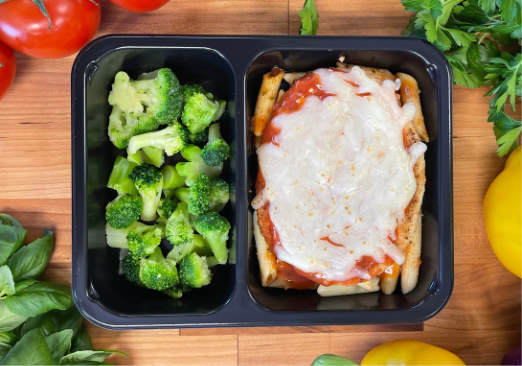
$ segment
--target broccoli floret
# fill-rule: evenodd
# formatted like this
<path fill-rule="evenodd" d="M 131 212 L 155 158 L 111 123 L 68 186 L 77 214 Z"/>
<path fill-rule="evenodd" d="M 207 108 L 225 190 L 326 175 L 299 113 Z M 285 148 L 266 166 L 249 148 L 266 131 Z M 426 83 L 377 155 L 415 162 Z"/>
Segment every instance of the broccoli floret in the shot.
<path fill-rule="evenodd" d="M 174 245 L 172 249 L 168 252 L 167 258 L 176 262 L 176 263 L 180 261 L 185 257 L 194 251 L 195 242 L 194 241 L 194 237 L 193 239 L 177 245 Z"/>
<path fill-rule="evenodd" d="M 118 156 L 115 161 L 114 165 L 107 184 L 107 187 L 111 188 L 117 191 L 119 195 L 127 194 L 136 195 L 137 193 L 134 183 L 130 180 L 129 175 L 135 167 L 137 165 L 121 156 Z"/>
<path fill-rule="evenodd" d="M 182 188 L 179 188 L 174 191 L 174 195 L 179 201 L 184 202 L 188 204 L 189 200 L 189 192 L 190 192 L 189 188 L 185 187 L 180 187 Z"/>
<path fill-rule="evenodd" d="M 129 227 L 133 222 L 137 221 L 141 214 L 143 209 L 143 203 L 140 197 L 128 195 L 121 195 L 106 205 L 106 220 L 113 228 L 119 229 Z"/>
<path fill-rule="evenodd" d="M 215 179 L 211 181 L 210 187 L 209 204 L 209 211 L 213 211 L 218 212 L 222 210 L 225 206 L 229 200 L 229 186 L 227 182 L 221 179 Z"/>
<path fill-rule="evenodd" d="M 134 136 L 130 139 L 127 150 L 128 155 L 134 154 L 141 149 L 147 147 L 154 147 L 163 150 L 169 157 L 180 151 L 186 144 L 187 138 L 185 129 L 177 122 L 161 130 L 146 133 Z"/>
<path fill-rule="evenodd" d="M 129 281 L 133 283 L 138 285 L 142 285 L 139 277 L 140 261 L 139 259 L 129 253 L 121 261 L 121 267 L 123 276 Z"/>
<path fill-rule="evenodd" d="M 141 216 L 142 220 L 147 221 L 153 221 L 156 217 L 156 213 L 159 203 L 163 186 L 163 178 L 161 172 L 150 164 L 143 164 L 145 165 L 136 166 L 131 173 L 129 177 L 134 183 L 143 201 L 143 212 Z"/>
<path fill-rule="evenodd" d="M 179 202 L 175 210 L 172 214 L 167 221 L 166 226 L 166 237 L 169 241 L 173 246 L 180 245 L 193 239 L 194 233 L 191 224 L 187 204 L 183 202 Z"/>
<path fill-rule="evenodd" d="M 141 283 L 148 288 L 161 291 L 171 288 L 177 285 L 179 281 L 176 265 L 176 263 L 164 257 L 160 248 L 156 247 L 153 253 L 147 258 L 142 258 L 140 262 L 139 277 Z"/>
<path fill-rule="evenodd" d="M 228 235 L 230 228 L 230 224 L 226 218 L 214 212 L 210 212 L 196 218 L 194 222 L 194 227 L 203 237 L 208 243 L 217 260 L 220 264 L 224 264 L 227 262 L 228 252 L 227 245 Z"/>
<path fill-rule="evenodd" d="M 211 122 L 218 120 L 222 115 L 224 111 L 226 103 L 225 101 L 214 100 L 212 93 L 205 93 L 203 89 L 193 86 L 191 87 L 187 87 L 184 91 L 184 100 L 185 104 L 181 115 L 182 121 L 188 129 L 191 134 L 196 134 L 204 130 L 209 126 Z"/>
<path fill-rule="evenodd" d="M 217 123 L 210 126 L 209 131 L 208 143 L 204 147 L 202 151 L 201 156 L 207 165 L 212 166 L 217 166 L 219 165 L 229 158 L 230 148 L 226 141 L 221 137 L 220 130 L 220 125 Z"/>
<path fill-rule="evenodd" d="M 162 166 L 164 162 L 164 151 L 158 148 L 150 146 L 146 146 L 135 153 L 128 155 L 127 159 L 131 162 L 140 165 L 144 163 L 153 165 L 158 168 Z"/>
<path fill-rule="evenodd" d="M 183 186 L 184 184 L 185 179 L 179 175 L 175 168 L 175 166 L 167 165 L 163 167 L 162 172 L 164 183 L 164 189 L 175 189 Z"/>
<path fill-rule="evenodd" d="M 176 170 L 180 176 L 184 177 L 187 186 L 191 186 L 200 174 L 204 173 L 211 179 L 219 176 L 222 170 L 222 164 L 212 167 L 207 165 L 203 160 L 201 156 L 201 149 L 194 145 L 189 145 L 182 149 L 180 154 L 189 162 L 181 162 L 176 164 Z"/>
<path fill-rule="evenodd" d="M 132 136 L 139 133 L 142 128 L 140 128 L 140 123 L 139 118 L 130 113 L 127 114 L 121 110 L 118 106 L 114 106 L 109 117 L 108 134 L 110 140 L 117 148 L 122 149 L 127 147 L 129 141 Z M 154 130 L 157 126 L 151 129 Z"/>
<path fill-rule="evenodd" d="M 114 248 L 128 249 L 128 244 L 127 237 L 128 233 L 132 231 L 139 232 L 143 232 L 147 230 L 150 226 L 137 221 L 128 227 L 121 229 L 117 229 L 106 223 L 106 237 L 107 245 Z"/>
<path fill-rule="evenodd" d="M 212 276 L 207 264 L 205 257 L 201 257 L 195 253 L 191 253 L 181 261 L 180 268 L 180 279 L 182 284 L 196 288 L 199 288 L 207 285 L 210 283 Z"/>
<path fill-rule="evenodd" d="M 201 235 L 195 234 L 193 239 L 192 241 L 194 245 L 193 252 L 194 252 L 201 256 L 210 256 L 212 255 L 212 251 L 209 245 L 206 241 Z"/>
<path fill-rule="evenodd" d="M 201 93 L 206 94 L 206 92 L 202 86 L 198 84 L 189 84 L 185 85 L 182 85 L 183 100 L 186 102 L 190 96 L 191 96 L 196 93 Z M 210 93 L 210 98 L 212 98 L 211 94 Z"/>
<path fill-rule="evenodd" d="M 202 131 L 194 134 L 190 133 L 188 134 L 188 138 L 191 143 L 198 145 L 203 145 L 207 142 L 208 138 L 208 129 L 206 129 Z"/>
<path fill-rule="evenodd" d="M 206 174 L 202 173 L 190 187 L 189 189 L 188 202 L 188 212 L 193 215 L 201 215 L 207 212 L 209 208 L 210 198 L 210 180 Z"/>
<path fill-rule="evenodd" d="M 160 244 L 163 234 L 163 228 L 157 225 L 152 225 L 141 231 L 141 227 L 137 231 L 132 230 L 128 233 L 127 238 L 128 244 L 128 248 L 134 257 L 138 258 L 142 258 L 148 255 L 152 254 L 156 247 Z"/>
<path fill-rule="evenodd" d="M 159 221 L 164 222 L 169 218 L 174 211 L 176 207 L 176 202 L 173 200 L 169 198 L 166 197 L 161 199 L 158 208 L 157 212 L 160 218 Z"/>
<path fill-rule="evenodd" d="M 171 124 L 179 118 L 183 102 L 183 96 L 182 89 L 176 76 L 169 68 L 163 68 L 152 72 L 143 74 L 135 81 L 131 80 L 125 72 L 121 71 L 116 74 L 115 78 L 109 98 L 109 103 L 117 107 L 127 114 L 131 113 L 137 116 L 141 116 L 150 121 L 154 120 L 157 125 L 164 124 Z"/>

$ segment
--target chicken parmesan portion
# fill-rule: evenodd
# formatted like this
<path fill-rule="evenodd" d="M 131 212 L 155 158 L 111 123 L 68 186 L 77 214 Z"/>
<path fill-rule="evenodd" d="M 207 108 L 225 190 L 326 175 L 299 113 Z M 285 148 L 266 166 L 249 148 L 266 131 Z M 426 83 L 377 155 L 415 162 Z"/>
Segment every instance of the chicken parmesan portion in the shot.
<path fill-rule="evenodd" d="M 416 161 L 425 153 L 426 145 L 419 141 L 408 141 L 406 126 L 410 126 L 417 112 L 414 103 L 398 103 L 400 80 L 385 80 L 381 82 L 371 77 L 360 67 L 354 66 L 348 70 L 329 68 L 316 69 L 296 80 L 273 108 L 270 119 L 263 130 L 257 151 L 259 171 L 256 187 L 257 194 L 251 204 L 257 211 L 259 230 L 278 263 L 293 268 L 293 275 L 324 286 L 339 284 L 350 285 L 369 280 L 404 262 L 407 248 L 397 244 L 398 229 L 417 190 L 418 183 L 414 171 Z"/>

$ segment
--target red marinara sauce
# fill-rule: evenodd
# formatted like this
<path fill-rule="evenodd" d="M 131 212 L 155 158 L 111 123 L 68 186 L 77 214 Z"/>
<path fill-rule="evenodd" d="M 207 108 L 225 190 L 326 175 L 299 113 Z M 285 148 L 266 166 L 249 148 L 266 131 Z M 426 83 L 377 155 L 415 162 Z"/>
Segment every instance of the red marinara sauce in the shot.
<path fill-rule="evenodd" d="M 281 129 L 272 123 L 274 118 L 280 114 L 291 113 L 300 110 L 309 96 L 315 96 L 322 100 L 327 97 L 337 95 L 333 93 L 328 93 L 321 89 L 321 81 L 319 75 L 312 73 L 307 73 L 293 84 L 283 97 L 274 107 L 271 119 L 263 131 L 261 143 L 272 143 L 279 147 L 277 136 Z M 292 288 L 299 289 L 314 289 L 318 283 L 325 286 L 336 284 L 347 285 L 354 285 L 364 280 L 355 277 L 344 281 L 331 281 L 323 278 L 320 273 L 310 273 L 302 271 L 288 263 L 277 259 L 276 265 L 278 277 L 287 281 Z M 281 245 L 278 232 L 270 217 L 269 210 L 271 202 L 267 202 L 258 212 L 258 218 L 260 229 L 273 253 L 276 246 Z M 385 268 L 395 262 L 387 256 L 384 263 L 378 263 L 372 256 L 363 256 L 356 263 L 356 267 L 363 270 L 367 270 L 371 277 L 375 277 L 383 272 Z M 259 168 L 255 186 L 258 193 L 265 187 L 265 180 Z M 342 246 L 329 240 L 326 236 L 320 240 L 326 240 L 333 245 Z M 358 88 L 358 84 L 346 81 L 353 86 Z"/>

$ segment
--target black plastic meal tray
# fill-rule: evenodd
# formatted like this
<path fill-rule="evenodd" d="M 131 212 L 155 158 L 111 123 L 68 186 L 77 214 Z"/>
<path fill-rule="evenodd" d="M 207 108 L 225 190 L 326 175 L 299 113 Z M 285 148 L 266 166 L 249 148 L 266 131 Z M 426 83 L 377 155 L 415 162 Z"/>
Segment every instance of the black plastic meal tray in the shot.
<path fill-rule="evenodd" d="M 423 40 L 401 37 L 176 36 L 117 35 L 102 37 L 90 43 L 79 53 L 72 69 L 72 224 L 72 286 L 74 299 L 82 314 L 94 324 L 111 329 L 289 325 L 411 323 L 423 321 L 435 315 L 448 302 L 453 286 L 453 243 L 451 109 L 452 82 L 450 69 L 443 54 Z M 285 290 L 261 287 L 252 229 L 252 210 L 249 204 L 253 196 L 257 166 L 250 122 L 263 74 L 275 66 L 291 71 L 308 71 L 316 68 L 333 66 L 342 54 L 348 63 L 386 68 L 393 72 L 405 72 L 414 76 L 420 85 L 423 111 L 430 139 L 426 155 L 426 191 L 422 208 L 422 261 L 418 286 L 409 295 L 402 295 L 398 289 L 392 296 L 378 293 L 322 298 L 313 291 Z M 221 123 L 224 137 L 231 143 L 232 157 L 223 174 L 233 187 L 231 201 L 224 212 L 232 224 L 230 245 L 231 264 L 213 267 L 213 280 L 210 285 L 187 293 L 179 300 L 131 284 L 118 274 L 119 251 L 106 246 L 104 207 L 116 194 L 105 186 L 115 158 L 120 153 L 107 138 L 108 117 L 111 109 L 107 99 L 115 73 L 122 69 L 133 77 L 161 67 L 170 67 L 183 83 L 200 83 L 219 98 L 228 101 L 227 111 Z"/>

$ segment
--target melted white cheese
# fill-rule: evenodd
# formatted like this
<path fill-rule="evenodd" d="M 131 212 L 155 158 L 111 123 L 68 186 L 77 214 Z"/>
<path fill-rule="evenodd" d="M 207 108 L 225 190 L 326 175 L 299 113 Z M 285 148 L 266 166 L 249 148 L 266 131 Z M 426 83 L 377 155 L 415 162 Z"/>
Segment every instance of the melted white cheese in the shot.
<path fill-rule="evenodd" d="M 413 118 L 416 108 L 409 104 L 399 107 L 394 93 L 400 85 L 396 82 L 385 82 L 381 85 L 367 77 L 362 69 L 354 66 L 348 74 L 327 69 L 313 71 L 320 76 L 322 90 L 337 94 L 321 100 L 315 96 L 307 97 L 301 109 L 292 113 L 277 115 L 271 122 L 282 130 L 276 139 L 280 146 L 269 143 L 262 144 L 257 150 L 259 165 L 265 180 L 265 188 L 252 203 L 255 209 L 261 207 L 266 201 L 270 201 L 269 212 L 272 221 L 279 234 L 281 245 L 275 247 L 276 257 L 305 272 L 314 273 L 330 281 L 343 281 L 354 277 L 369 279 L 368 271 L 356 269 L 356 261 L 366 254 L 383 263 L 386 254 L 401 265 L 405 256 L 387 236 L 393 236 L 398 222 L 403 218 L 405 208 L 413 197 L 416 187 L 413 165 L 426 148 L 424 144 L 416 143 L 408 152 L 403 145 L 402 126 Z M 362 97 L 355 94 L 369 92 L 372 96 Z M 327 238 L 343 246 L 333 245 L 323 238 Z M 356 83 L 359 87 L 352 86 L 344 80 Z"/>

